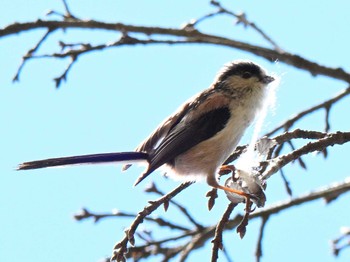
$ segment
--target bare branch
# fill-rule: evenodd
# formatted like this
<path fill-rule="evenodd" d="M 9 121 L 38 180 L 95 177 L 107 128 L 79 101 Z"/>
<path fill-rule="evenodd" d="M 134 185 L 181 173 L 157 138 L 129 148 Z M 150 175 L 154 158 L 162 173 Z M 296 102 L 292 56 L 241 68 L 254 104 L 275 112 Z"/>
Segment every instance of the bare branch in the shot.
<path fill-rule="evenodd" d="M 65 50 L 67 51 L 63 52 L 47 54 L 43 54 L 30 57 L 35 59 L 44 58 L 60 58 L 73 57 L 71 56 L 77 57 L 86 53 L 97 51 L 102 51 L 102 50 L 114 47 L 118 47 L 126 45 L 147 44 L 171 44 L 175 41 L 160 41 L 151 39 L 145 40 L 140 40 L 136 38 L 131 37 L 125 33 L 120 39 L 114 42 L 110 43 L 103 44 L 97 45 L 92 45 L 88 43 L 82 43 L 68 44 L 61 41 L 60 44 L 62 51 Z"/>
<path fill-rule="evenodd" d="M 275 128 L 265 135 L 269 137 L 279 131 L 282 130 L 288 131 L 296 122 L 305 116 L 313 112 L 323 108 L 326 110 L 326 123 L 328 122 L 328 114 L 330 109 L 334 104 L 350 94 L 350 87 L 348 87 L 340 92 L 340 93 L 329 99 L 321 103 L 311 107 L 305 110 L 300 112 L 296 115 L 292 117 Z M 326 130 L 327 132 L 329 128 L 329 124 L 326 124 L 326 125 Z"/>
<path fill-rule="evenodd" d="M 280 135 L 270 138 L 273 140 L 278 144 L 275 148 L 272 148 L 272 151 L 274 150 L 274 158 L 278 157 L 283 147 L 284 143 L 289 141 L 293 139 L 320 139 L 325 137 L 329 135 L 329 133 L 314 131 L 297 129 L 290 132 L 286 132 Z M 223 163 L 226 165 L 232 162 L 238 158 L 246 149 L 248 145 L 244 145 L 242 146 L 238 146 L 228 159 Z M 272 158 L 271 157 L 272 153 L 271 151 L 270 157 L 266 158 L 268 159 Z M 263 164 L 265 163 L 260 163 Z"/>
<path fill-rule="evenodd" d="M 147 36 L 156 35 L 184 37 L 186 39 L 180 42 L 181 44 L 186 43 L 191 44 L 195 43 L 210 44 L 234 48 L 251 53 L 264 58 L 270 61 L 280 60 L 279 61 L 309 72 L 313 75 L 323 75 L 348 82 L 350 84 L 350 74 L 339 68 L 332 68 L 320 65 L 304 58 L 303 57 L 286 52 L 280 52 L 275 50 L 254 45 L 219 36 L 202 33 L 196 30 L 192 30 L 168 28 L 156 27 L 136 26 L 119 23 L 106 23 L 93 20 L 71 20 L 73 19 L 61 21 L 53 20 L 38 20 L 33 22 L 21 23 L 16 23 L 9 25 L 4 28 L 0 29 L 0 37 L 7 36 L 31 30 L 42 28 L 46 28 L 51 30 L 58 29 L 78 28 L 85 29 L 97 29 L 113 31 L 140 33 Z"/>
<path fill-rule="evenodd" d="M 341 230 L 341 235 L 332 241 L 332 249 L 334 256 L 339 256 L 339 253 L 345 249 L 349 248 L 350 246 L 350 228 L 348 227 L 342 227 Z"/>
<path fill-rule="evenodd" d="M 227 208 L 217 226 L 215 231 L 215 235 L 212 241 L 211 241 L 213 244 L 211 261 L 213 262 L 217 261 L 218 257 L 218 253 L 219 249 L 223 250 L 224 249 L 222 239 L 222 234 L 224 230 L 225 226 L 228 221 L 231 214 L 233 210 L 237 204 L 230 203 Z"/>
<path fill-rule="evenodd" d="M 63 73 L 59 76 L 55 78 L 54 79 L 56 88 L 59 88 L 62 82 L 62 81 L 66 81 L 68 73 L 71 69 L 73 65 L 77 60 L 77 56 L 75 55 L 71 55 L 71 60 L 69 64 L 67 66 Z"/>
<path fill-rule="evenodd" d="M 346 178 L 343 182 L 334 183 L 330 185 L 323 187 L 305 194 L 298 197 L 277 203 L 267 208 L 262 209 L 251 214 L 249 219 L 253 219 L 258 217 L 269 216 L 273 214 L 277 214 L 279 212 L 287 209 L 291 207 L 299 205 L 316 200 L 322 198 L 326 198 L 330 196 L 336 195 L 338 196 L 347 192 L 350 191 L 350 178 Z"/>
<path fill-rule="evenodd" d="M 190 186 L 193 182 L 186 182 L 188 183 L 183 183 L 172 191 L 167 194 L 159 199 L 155 201 L 153 201 L 140 212 L 138 214 L 130 226 L 126 231 L 125 237 L 114 246 L 113 250 L 112 260 L 121 261 L 125 261 L 125 255 L 127 252 L 127 245 L 128 241 L 133 247 L 135 241 L 134 238 L 134 234 L 137 228 L 143 221 L 145 217 L 149 215 L 166 201 L 168 201 L 186 188 Z"/>
<path fill-rule="evenodd" d="M 129 247 L 128 252 L 126 255 L 127 258 L 131 258 L 135 259 L 140 258 L 146 258 L 155 254 L 163 255 L 163 261 L 167 261 L 171 258 L 175 257 L 185 249 L 185 245 L 177 245 L 173 246 L 171 245 L 168 247 L 164 247 L 165 243 L 177 241 L 181 239 L 190 237 L 195 235 L 198 233 L 195 231 L 190 231 L 175 237 L 171 237 L 167 238 L 157 241 L 153 241 L 147 242 L 143 245 Z"/>
<path fill-rule="evenodd" d="M 194 219 L 194 218 L 184 206 L 171 199 L 170 202 L 171 203 L 179 209 L 184 215 L 195 227 L 199 229 L 203 228 L 203 226 Z M 154 183 L 151 183 L 146 189 L 145 191 L 155 193 L 161 196 L 162 196 L 166 195 L 158 189 Z"/>
<path fill-rule="evenodd" d="M 130 247 L 127 254 L 126 253 L 126 258 L 130 258 L 134 261 L 138 261 L 155 255 L 155 254 L 159 255 L 163 255 L 163 259 L 160 261 L 168 261 L 178 255 L 185 247 L 184 245 L 180 245 L 173 247 L 163 247 L 160 245 L 154 245 L 150 244 L 150 245 L 139 247 Z M 108 262 L 110 262 L 112 258 L 109 258 Z"/>
<path fill-rule="evenodd" d="M 264 231 L 266 224 L 268 220 L 269 216 L 262 216 L 261 226 L 259 231 L 259 235 L 257 245 L 256 251 L 255 253 L 256 257 L 256 261 L 259 262 L 263 254 L 262 251 L 262 243 Z"/>
<path fill-rule="evenodd" d="M 284 143 L 293 139 L 320 139 L 324 138 L 330 134 L 328 133 L 326 133 L 317 131 L 307 130 L 295 129 L 295 130 L 288 132 L 286 132 L 273 138 L 272 139 L 276 141 L 279 145 L 280 144 Z"/>
<path fill-rule="evenodd" d="M 277 213 L 290 208 L 290 207 L 300 205 L 305 203 L 332 195 L 337 194 L 338 196 L 349 191 L 350 191 L 350 180 L 349 178 L 339 183 L 335 183 L 329 186 L 324 187 L 309 193 L 275 204 L 271 206 L 255 212 L 250 214 L 249 219 L 253 219 L 261 217 L 266 217 Z M 236 215 L 234 218 L 228 221 L 225 227 L 225 230 L 231 230 L 239 225 L 242 219 L 242 215 Z M 201 240 L 204 241 L 213 237 L 215 233 L 216 226 L 211 226 L 206 228 L 203 232 L 207 232 L 201 236 Z"/>
<path fill-rule="evenodd" d="M 305 163 L 300 156 L 298 159 L 297 157 L 297 160 L 299 164 L 301 167 L 302 168 L 306 170 L 307 168 L 306 164 Z M 295 151 L 295 147 L 291 140 L 289 140 L 285 143 L 289 144 L 292 150 Z"/>
<path fill-rule="evenodd" d="M 267 217 L 282 211 L 288 209 L 293 206 L 300 205 L 311 201 L 336 195 L 338 196 L 349 191 L 350 191 L 350 179 L 348 178 L 342 182 L 333 184 L 294 198 L 278 203 L 266 208 L 251 213 L 249 219 L 253 219 L 261 217 Z M 217 230 L 218 225 L 214 225 L 186 233 L 186 237 L 189 236 L 194 236 L 185 246 L 181 246 L 181 261 L 184 261 L 192 250 L 202 247 L 205 242 L 214 237 Z M 223 230 L 231 230 L 235 228 L 239 225 L 242 220 L 242 215 L 236 215 L 233 219 L 229 220 Z M 114 259 L 117 259 L 119 253 L 115 254 L 118 250 L 120 252 L 122 241 L 129 241 L 124 238 L 124 239 L 117 244 L 115 248 L 116 249 L 114 255 Z M 180 251 L 173 253 L 174 249 L 162 248 L 163 252 L 169 252 L 171 258 L 180 252 Z M 134 247 L 139 253 L 142 249 L 141 248 L 145 249 L 146 246 Z M 180 238 L 183 236 L 179 236 L 175 238 Z M 124 258 L 119 256 L 119 260 L 120 259 Z M 122 259 L 117 261 L 123 261 Z M 129 253 L 127 256 L 130 257 Z M 135 221 L 138 219 L 136 217 Z"/>
<path fill-rule="evenodd" d="M 350 191 L 350 179 L 348 178 L 342 182 L 333 184 L 316 190 L 305 194 L 295 198 L 280 202 L 263 209 L 251 213 L 249 219 L 254 219 L 264 217 L 269 217 L 280 212 L 288 209 L 291 207 L 299 205 L 322 198 L 326 198 L 330 196 L 338 195 L 338 196 L 347 192 Z M 186 258 L 188 254 L 188 249 L 193 250 L 201 247 L 203 243 L 210 239 L 214 236 L 217 229 L 216 225 L 212 226 L 209 226 L 198 232 L 193 236 L 197 236 L 187 245 L 191 245 L 186 247 Z M 239 225 L 242 220 L 242 215 L 236 215 L 233 219 L 229 220 L 223 230 L 231 230 L 235 228 Z M 184 259 L 181 260 L 184 261 Z"/>
<path fill-rule="evenodd" d="M 76 18 L 72 13 L 73 12 L 71 12 L 66 0 L 62 0 L 66 13 L 65 16 L 67 18 L 77 19 Z"/>
<path fill-rule="evenodd" d="M 183 26 L 183 29 L 188 30 L 195 30 L 195 26 L 204 21 L 208 19 L 208 18 L 212 18 L 218 15 L 223 13 L 223 11 L 219 9 L 220 10 L 218 10 L 214 12 L 209 13 L 199 18 L 190 20 L 190 21 Z"/>
<path fill-rule="evenodd" d="M 265 32 L 254 23 L 249 21 L 247 18 L 246 14 L 244 13 L 237 14 L 223 7 L 223 6 L 219 1 L 211 0 L 211 4 L 219 8 L 217 12 L 219 14 L 227 14 L 233 17 L 237 18 L 237 20 L 236 24 L 243 24 L 244 27 L 250 27 L 256 31 L 268 42 L 279 52 L 283 52 L 283 49 L 278 46 L 276 42 L 271 39 Z"/>
<path fill-rule="evenodd" d="M 180 257 L 179 262 L 183 262 L 187 260 L 188 257 L 192 251 L 201 247 L 202 247 L 205 242 L 202 238 L 203 234 L 202 233 L 200 234 L 196 234 L 184 247 L 180 254 Z"/>
<path fill-rule="evenodd" d="M 74 218 L 79 221 L 80 221 L 91 218 L 94 219 L 95 224 L 96 223 L 98 222 L 102 219 L 109 218 L 118 218 L 122 217 L 129 218 L 135 218 L 136 214 L 132 213 L 128 213 L 116 210 L 111 213 L 93 213 L 89 211 L 85 208 L 83 208 L 80 212 L 74 215 Z M 143 219 L 157 224 L 161 227 L 169 227 L 170 229 L 174 229 L 184 231 L 190 231 L 190 229 L 170 222 L 158 217 L 154 218 L 148 216 Z"/>
<path fill-rule="evenodd" d="M 32 58 L 33 54 L 37 51 L 42 44 L 53 31 L 53 30 L 48 29 L 47 31 L 33 48 L 29 49 L 27 53 L 22 57 L 22 61 L 18 68 L 16 73 L 14 77 L 13 78 L 13 82 L 19 81 L 19 77 L 22 70 L 25 64 L 28 59 Z"/>
<path fill-rule="evenodd" d="M 336 145 L 340 145 L 346 143 L 350 141 L 350 132 L 338 132 L 329 134 L 325 137 L 318 140 L 314 142 L 310 142 L 304 146 L 287 154 L 277 157 L 271 160 L 268 160 L 269 166 L 261 177 L 264 180 L 268 179 L 271 175 L 275 173 L 279 170 L 284 166 L 293 161 L 297 159 L 301 156 L 313 152 L 317 151 L 321 151 L 330 146 Z"/>
<path fill-rule="evenodd" d="M 280 173 L 285 187 L 287 194 L 292 197 L 293 193 L 292 194 L 292 190 L 290 186 L 290 182 L 289 182 L 284 174 L 283 169 L 280 169 Z"/>
<path fill-rule="evenodd" d="M 217 228 L 217 225 L 212 225 L 214 226 L 209 226 L 204 228 L 201 230 L 197 230 L 197 234 L 194 236 L 190 243 L 188 243 L 181 254 L 181 257 L 179 261 L 185 261 L 190 253 L 192 251 L 201 247 L 210 239 L 214 236 Z M 234 219 L 230 220 L 230 226 L 226 225 L 225 230 L 228 230 L 234 228 L 241 223 L 243 217 L 240 215 L 236 215 Z M 229 211 L 229 208 L 226 210 Z"/>

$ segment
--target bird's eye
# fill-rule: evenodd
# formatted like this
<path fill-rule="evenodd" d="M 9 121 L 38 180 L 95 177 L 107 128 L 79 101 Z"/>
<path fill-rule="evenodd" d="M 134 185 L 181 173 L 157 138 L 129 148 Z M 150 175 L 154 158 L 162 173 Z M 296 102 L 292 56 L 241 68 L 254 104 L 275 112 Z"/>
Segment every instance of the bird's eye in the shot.
<path fill-rule="evenodd" d="M 242 75 L 243 78 L 247 79 L 251 77 L 253 75 L 249 72 L 244 72 Z"/>

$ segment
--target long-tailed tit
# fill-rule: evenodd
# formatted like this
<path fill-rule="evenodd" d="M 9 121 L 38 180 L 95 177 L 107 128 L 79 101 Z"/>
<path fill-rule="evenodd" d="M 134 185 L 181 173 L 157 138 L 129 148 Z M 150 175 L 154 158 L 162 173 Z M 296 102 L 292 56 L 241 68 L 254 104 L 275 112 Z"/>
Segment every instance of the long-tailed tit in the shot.
<path fill-rule="evenodd" d="M 121 152 L 54 158 L 23 163 L 18 166 L 18 170 L 34 169 L 48 167 L 81 164 L 90 164 L 112 162 L 120 162 L 129 163 L 123 169 L 127 169 L 134 161 L 146 161 L 148 165 L 144 173 L 140 175 L 135 184 L 136 185 L 158 168 L 165 167 L 168 175 L 187 181 L 198 180 L 205 177 L 207 184 L 215 188 L 238 194 L 249 200 L 250 194 L 228 187 L 220 185 L 217 179 L 217 175 L 223 163 L 235 149 L 245 130 L 252 122 L 262 106 L 267 85 L 275 79 L 270 76 L 258 65 L 249 61 L 233 61 L 225 66 L 219 73 L 211 86 L 186 102 L 173 114 L 160 124 L 158 128 L 136 148 L 135 152 Z"/>

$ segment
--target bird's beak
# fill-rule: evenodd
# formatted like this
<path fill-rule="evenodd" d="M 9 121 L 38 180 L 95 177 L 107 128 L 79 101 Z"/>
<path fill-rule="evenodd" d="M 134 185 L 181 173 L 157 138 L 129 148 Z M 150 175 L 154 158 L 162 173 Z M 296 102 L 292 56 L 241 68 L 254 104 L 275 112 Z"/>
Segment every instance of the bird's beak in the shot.
<path fill-rule="evenodd" d="M 271 76 L 267 76 L 269 75 L 265 76 L 262 78 L 262 82 L 265 84 L 268 84 L 274 81 L 276 79 Z"/>

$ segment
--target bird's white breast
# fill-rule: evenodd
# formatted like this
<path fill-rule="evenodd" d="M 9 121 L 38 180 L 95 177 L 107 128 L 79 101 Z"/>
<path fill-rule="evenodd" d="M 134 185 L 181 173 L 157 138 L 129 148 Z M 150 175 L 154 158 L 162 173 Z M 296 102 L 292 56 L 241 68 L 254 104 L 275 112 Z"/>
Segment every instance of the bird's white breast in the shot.
<path fill-rule="evenodd" d="M 168 170 L 168 174 L 182 180 L 200 180 L 209 176 L 215 176 L 219 168 L 234 150 L 242 137 L 246 129 L 253 121 L 263 103 L 264 97 L 264 92 L 263 88 L 257 88 L 241 99 L 233 99 L 230 106 L 231 117 L 224 128 L 212 137 L 204 141 L 182 154 L 175 158 L 175 165 Z"/>

